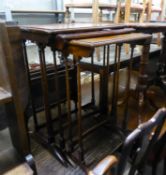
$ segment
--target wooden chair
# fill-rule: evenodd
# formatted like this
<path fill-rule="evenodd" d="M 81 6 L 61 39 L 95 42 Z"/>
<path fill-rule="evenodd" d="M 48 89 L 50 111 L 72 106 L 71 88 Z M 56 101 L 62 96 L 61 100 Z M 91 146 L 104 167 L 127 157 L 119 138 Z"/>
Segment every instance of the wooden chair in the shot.
<path fill-rule="evenodd" d="M 154 14 L 158 14 L 156 21 L 162 21 L 162 16 L 164 8 L 164 0 L 160 0 L 160 6 L 156 6 L 153 4 L 153 0 L 148 0 L 147 11 L 147 20 L 149 23 L 152 19 L 152 15 Z M 160 47 L 161 43 L 161 35 L 162 34 L 158 33 L 157 39 L 157 43 Z"/>
<path fill-rule="evenodd" d="M 161 21 L 162 17 L 163 10 L 164 8 L 163 9 L 164 4 L 164 0 L 160 0 L 160 6 L 156 6 L 152 3 L 155 1 L 151 0 L 148 0 L 147 11 L 147 21 L 151 21 L 152 17 L 152 14 L 157 13 L 158 15 L 157 20 L 160 21 Z"/>
<path fill-rule="evenodd" d="M 140 22 L 144 22 L 144 18 L 145 20 L 144 16 L 146 9 L 146 0 L 143 0 L 143 1 L 142 5 L 141 3 L 132 3 L 132 0 L 125 0 L 125 2 L 124 2 L 121 0 L 119 0 L 118 5 L 117 14 L 120 10 L 120 13 L 118 14 L 118 18 L 117 16 L 119 22 L 123 22 L 122 21 L 121 17 L 124 16 L 124 20 L 122 20 L 126 23 L 127 23 L 131 22 L 130 18 L 132 13 L 136 13 L 136 14 L 138 17 L 138 21 Z"/>
<path fill-rule="evenodd" d="M 147 3 L 146 1 L 148 0 L 143 0 L 143 1 L 142 5 L 141 3 L 132 3 L 132 0 L 125 0 L 123 3 L 123 0 L 119 0 L 117 6 L 116 14 L 114 23 L 119 23 L 123 22 L 125 23 L 136 22 L 137 20 L 136 18 L 138 15 L 138 22 L 140 23 L 144 22 L 145 18 L 145 15 Z M 131 14 L 132 14 L 135 13 L 136 17 L 135 17 L 135 21 L 131 21 Z M 128 45 L 125 45 L 125 50 L 127 54 L 129 53 L 129 49 Z"/>
<path fill-rule="evenodd" d="M 13 146 L 17 152 L 22 161 L 26 161 L 34 171 L 34 174 L 37 174 L 35 164 L 33 158 L 31 154 L 27 128 L 25 117 L 25 112 L 28 102 L 28 90 L 27 81 L 24 69 L 24 65 L 22 52 L 22 48 L 20 40 L 20 31 L 18 27 L 7 27 L 4 22 L 0 21 L 0 104 L 5 105 L 7 120 L 8 120 L 9 129 Z"/>
<path fill-rule="evenodd" d="M 74 3 L 73 0 L 71 0 L 71 2 L 70 3 L 65 5 L 66 9 L 66 19 L 67 17 L 66 21 L 69 22 L 75 22 L 74 16 L 74 12 L 73 9 L 76 8 L 88 9 L 92 9 L 92 22 L 95 23 L 103 22 L 102 18 L 103 14 L 103 10 L 114 11 L 116 11 L 117 7 L 117 3 L 103 3 L 103 1 L 97 0 L 93 0 L 89 3 L 80 3 L 78 2 Z M 70 14 L 71 11 L 71 16 Z M 70 9 L 72 10 L 69 10 Z"/>
<path fill-rule="evenodd" d="M 163 160 L 166 161 L 166 151 L 165 153 L 166 145 L 166 131 L 164 126 L 166 119 L 166 108 L 162 108 L 164 109 L 159 109 L 153 117 L 148 121 L 142 124 L 131 133 L 125 140 L 120 157 L 119 157 L 112 155 L 108 156 L 99 163 L 93 170 L 88 173 L 90 175 L 103 175 L 111 171 L 111 170 L 115 164 L 118 164 L 116 168 L 116 173 L 111 173 L 114 174 L 121 175 L 125 173 L 130 175 L 134 175 L 137 171 L 138 174 L 143 174 L 144 171 L 145 173 L 146 167 L 148 165 L 152 166 L 152 170 L 153 174 L 156 174 L 157 166 L 161 159 L 165 159 Z"/>

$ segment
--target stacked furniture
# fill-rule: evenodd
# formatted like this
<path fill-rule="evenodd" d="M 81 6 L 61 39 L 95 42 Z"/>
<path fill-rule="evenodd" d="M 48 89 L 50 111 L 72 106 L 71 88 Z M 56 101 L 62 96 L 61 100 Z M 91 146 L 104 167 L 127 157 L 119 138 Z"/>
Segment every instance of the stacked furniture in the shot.
<path fill-rule="evenodd" d="M 138 87 L 138 110 L 139 112 L 144 99 L 144 91 L 146 87 L 146 67 L 148 60 L 149 47 L 151 39 L 151 35 L 145 34 L 135 34 L 133 29 L 125 29 L 123 25 L 91 24 L 60 24 L 58 25 L 42 25 L 22 26 L 21 28 L 23 41 L 28 40 L 37 43 L 39 50 L 41 83 L 44 102 L 44 111 L 46 122 L 46 134 L 38 131 L 36 132 L 36 136 L 41 139 L 42 142 L 61 163 L 66 166 L 71 165 L 71 161 L 76 159 L 80 162 L 86 162 L 86 159 L 83 139 L 90 135 L 101 127 L 110 122 L 109 130 L 114 129 L 118 131 L 117 126 L 118 121 L 117 106 L 119 82 L 119 71 L 122 67 L 121 62 L 121 47 L 125 42 L 131 45 L 131 56 L 127 63 L 128 69 L 128 73 L 126 97 L 129 98 L 129 90 L 133 56 L 135 45 L 142 45 L 144 49 L 143 50 L 141 59 L 139 79 L 137 89 Z M 48 74 L 45 56 L 45 48 L 46 46 L 50 47 L 55 61 L 52 74 L 55 78 L 55 85 L 60 83 L 57 82 L 58 76 L 56 64 L 56 53 L 57 51 L 62 53 L 61 61 L 65 67 L 65 73 L 66 101 L 67 113 L 65 117 L 60 113 L 58 113 L 58 118 L 57 122 L 53 123 L 53 116 L 51 113 L 51 106 L 49 94 Z M 83 71 L 91 71 L 91 101 L 85 104 L 82 104 L 81 99 L 81 91 L 80 72 Z M 108 80 L 110 72 L 114 72 L 113 91 L 111 113 L 108 109 Z M 95 48 L 102 46 L 104 51 L 102 57 L 103 65 L 99 67 L 94 64 L 94 60 L 93 53 Z M 100 87 L 100 91 L 99 106 L 96 105 L 95 89 L 94 77 L 95 73 L 99 74 L 101 78 Z M 113 70 L 111 70 L 109 61 L 110 52 L 109 48 L 111 44 L 115 44 L 115 61 L 113 65 Z M 73 117 L 72 110 L 72 100 L 71 89 L 76 92 L 77 102 L 77 108 Z M 128 119 L 128 104 L 125 103 L 123 123 L 122 123 L 124 130 L 127 126 Z M 88 124 L 88 129 L 84 128 L 84 119 L 91 117 L 92 121 L 94 116 L 98 116 L 98 122 L 93 121 L 92 125 Z M 73 69 L 77 82 L 76 86 L 72 87 L 72 83 L 70 81 L 70 72 L 71 68 Z M 81 60 L 82 57 L 90 57 L 92 63 L 88 64 L 84 64 Z M 55 105 L 59 110 L 61 103 L 60 101 Z M 138 121 L 140 122 L 141 113 L 138 114 Z M 58 131 L 55 125 L 58 121 L 59 126 Z M 69 53 L 73 55 L 73 60 L 69 57 Z M 28 59 L 26 54 L 24 54 L 25 61 Z M 116 147 L 120 146 L 122 142 L 122 139 L 117 146 Z M 24 53 L 26 53 L 25 46 L 24 47 Z M 29 78 L 29 82 L 31 82 L 32 78 Z M 59 142 L 59 137 L 62 142 Z M 31 88 L 31 83 L 29 85 Z"/>

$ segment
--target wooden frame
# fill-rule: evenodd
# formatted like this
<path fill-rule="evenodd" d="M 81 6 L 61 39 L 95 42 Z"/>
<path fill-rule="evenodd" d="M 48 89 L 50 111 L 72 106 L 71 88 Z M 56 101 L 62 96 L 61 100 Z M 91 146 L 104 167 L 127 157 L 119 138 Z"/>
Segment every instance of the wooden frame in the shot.
<path fill-rule="evenodd" d="M 35 163 L 31 154 L 27 126 L 25 113 L 28 102 L 28 94 L 27 77 L 26 77 L 23 57 L 21 41 L 20 38 L 21 38 L 20 31 L 18 27 L 7 27 L 4 22 L 0 22 L 0 44 L 1 62 L 0 66 L 1 68 L 2 74 L 0 74 L 1 77 L 0 86 L 3 86 L 3 90 L 1 89 L 0 95 L 5 94 L 5 98 L 1 98 L 0 103 L 5 104 L 7 119 L 8 119 L 9 127 L 11 138 L 13 145 L 21 159 L 27 162 L 34 172 L 34 174 L 37 174 Z"/>

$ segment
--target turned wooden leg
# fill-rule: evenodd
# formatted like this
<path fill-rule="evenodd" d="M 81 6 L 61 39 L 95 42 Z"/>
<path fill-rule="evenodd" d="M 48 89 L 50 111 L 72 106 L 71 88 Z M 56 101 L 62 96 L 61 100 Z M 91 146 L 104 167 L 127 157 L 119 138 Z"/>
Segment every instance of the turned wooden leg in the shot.
<path fill-rule="evenodd" d="M 38 44 L 39 51 L 39 55 L 41 71 L 41 81 L 43 93 L 44 102 L 44 106 L 46 119 L 46 124 L 48 136 L 48 142 L 49 144 L 55 142 L 54 134 L 53 129 L 52 122 L 52 118 L 50 109 L 49 100 L 48 87 L 47 74 L 46 67 L 45 52 L 45 48 L 46 46 L 42 44 Z"/>
<path fill-rule="evenodd" d="M 82 130 L 82 121 L 81 106 L 81 77 L 80 75 L 81 71 L 79 61 L 77 63 L 77 85 L 78 97 L 77 108 L 78 110 L 77 115 L 78 129 L 79 149 L 79 157 L 82 162 L 84 162 L 84 152 L 83 145 Z"/>
<path fill-rule="evenodd" d="M 25 42 L 24 40 L 22 44 L 23 50 L 23 54 L 26 68 L 26 72 L 28 80 L 29 86 L 30 100 L 31 105 L 32 109 L 33 119 L 34 119 L 35 131 L 37 132 L 39 128 L 38 127 L 38 123 L 35 107 L 34 101 L 33 97 L 34 98 L 32 94 L 32 86 L 31 79 L 30 75 L 31 77 L 30 73 L 28 60 L 26 47 Z"/>
<path fill-rule="evenodd" d="M 116 45 L 115 55 L 114 70 L 113 81 L 112 96 L 112 106 L 111 113 L 112 119 L 115 125 L 117 124 L 117 105 L 118 99 L 119 83 L 119 72 L 120 66 L 121 50 L 122 44 L 118 45 Z"/>
<path fill-rule="evenodd" d="M 68 115 L 67 113 L 68 123 L 68 132 L 69 146 L 69 150 L 70 148 L 69 152 L 72 152 L 73 150 L 73 144 L 72 129 L 72 125 L 71 110 L 71 104 L 70 89 L 69 74 L 69 70 L 67 56 L 63 55 L 65 64 L 65 68 L 66 80 L 66 89 L 67 103 L 67 107 L 68 113 L 67 111 Z"/>
<path fill-rule="evenodd" d="M 145 96 L 146 91 L 147 87 L 147 81 L 148 77 L 146 73 L 147 63 L 148 65 L 149 55 L 150 45 L 149 43 L 145 43 L 143 46 L 141 59 L 140 62 L 139 74 L 138 87 L 138 124 L 142 123 L 142 113 L 143 107 Z"/>
<path fill-rule="evenodd" d="M 127 128 L 127 126 L 129 118 L 128 115 L 129 117 L 128 110 L 128 105 L 130 93 L 130 86 L 131 74 L 133 61 L 133 57 L 135 45 L 131 45 L 131 50 L 130 61 L 128 66 L 127 75 L 126 89 L 125 100 L 124 115 L 123 124 L 122 122 L 122 127 L 125 131 Z"/>
<path fill-rule="evenodd" d="M 52 50 L 53 54 L 54 65 L 55 77 L 55 87 L 57 98 L 57 104 L 58 102 L 57 106 L 58 110 L 59 126 L 60 143 L 60 148 L 65 149 L 65 144 L 64 133 L 63 126 L 62 111 L 60 101 L 60 92 L 58 79 L 58 75 L 57 60 L 56 52 L 53 48 Z"/>

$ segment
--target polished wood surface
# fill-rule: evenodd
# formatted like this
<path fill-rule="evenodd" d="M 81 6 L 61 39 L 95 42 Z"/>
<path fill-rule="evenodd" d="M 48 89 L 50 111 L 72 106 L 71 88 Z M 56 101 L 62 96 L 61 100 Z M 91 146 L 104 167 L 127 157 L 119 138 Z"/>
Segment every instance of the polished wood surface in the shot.
<path fill-rule="evenodd" d="M 85 31 L 83 32 L 89 31 L 93 31 L 98 30 L 114 28 L 112 29 L 121 28 L 125 25 L 121 24 L 117 24 L 101 23 L 94 24 L 92 23 L 71 23 L 67 24 L 67 23 L 65 24 L 58 24 L 40 25 L 28 25 L 20 26 L 22 32 L 26 32 L 26 31 L 30 33 L 30 32 L 35 33 L 39 32 L 51 34 L 50 33 L 56 34 L 60 33 L 64 33 L 69 32 L 67 33 L 74 32 L 79 31 L 77 32 Z"/>
<path fill-rule="evenodd" d="M 162 22 L 153 22 L 153 23 L 148 22 L 146 23 L 126 23 L 125 26 L 127 27 L 131 27 L 137 29 L 139 31 L 152 33 L 165 32 L 166 32 L 166 23 Z"/>
<path fill-rule="evenodd" d="M 114 30 L 112 29 L 111 31 L 111 29 L 99 31 L 87 32 L 79 33 L 63 34 L 58 34 L 56 38 L 57 42 L 56 41 L 56 45 L 55 47 L 59 50 L 60 50 L 64 49 L 65 45 L 71 40 L 81 39 L 92 38 L 97 37 L 95 38 L 107 36 L 111 35 L 111 36 L 115 35 L 119 35 L 124 34 L 131 33 L 135 31 L 135 29 L 129 28 L 124 28 L 122 29 L 118 29 Z"/>
<path fill-rule="evenodd" d="M 107 36 L 103 37 L 91 38 L 79 40 L 72 40 L 70 43 L 70 45 L 90 47 L 97 47 L 110 44 L 116 44 L 120 43 L 131 42 L 137 40 L 137 41 L 140 40 L 144 40 L 152 37 L 150 36 L 152 35 L 146 34 L 136 33 L 132 33 L 130 34 L 126 34 L 114 36 Z"/>
<path fill-rule="evenodd" d="M 58 44 L 56 36 L 58 35 L 56 34 L 64 34 L 86 32 L 99 31 L 107 29 L 118 29 L 123 28 L 123 25 L 118 25 L 112 24 L 113 25 L 108 24 L 104 24 L 100 23 L 96 24 L 88 23 L 73 23 L 71 24 L 59 24 L 41 25 L 34 25 L 20 26 L 22 35 L 22 38 L 26 40 L 28 39 L 34 42 L 38 42 L 43 43 L 52 47 L 55 47 L 57 43 Z"/>
<path fill-rule="evenodd" d="M 113 155 L 110 155 L 106 157 L 96 165 L 94 169 L 87 174 L 90 175 L 102 175 L 108 172 L 112 167 L 118 163 L 118 159 L 117 157 Z"/>
<path fill-rule="evenodd" d="M 11 97 L 12 98 L 10 85 L 8 71 L 6 68 L 7 64 L 6 66 L 6 59 L 4 51 L 5 44 L 4 43 L 4 39 L 1 34 L 0 37 L 0 57 L 1 55 L 0 64 L 0 104 L 5 104 L 12 101 Z M 0 28 L 0 33 L 3 33 L 3 28 L 4 27 Z"/>

